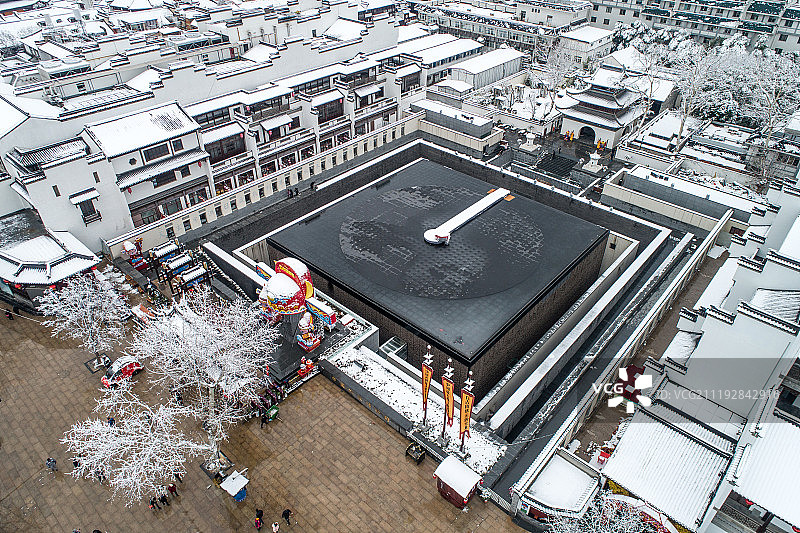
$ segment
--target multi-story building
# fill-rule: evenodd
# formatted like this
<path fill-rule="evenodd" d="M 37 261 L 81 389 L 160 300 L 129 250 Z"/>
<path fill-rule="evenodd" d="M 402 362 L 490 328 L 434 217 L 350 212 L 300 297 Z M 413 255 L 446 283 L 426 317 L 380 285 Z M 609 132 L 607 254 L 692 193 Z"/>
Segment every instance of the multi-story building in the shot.
<path fill-rule="evenodd" d="M 536 54 L 538 59 L 544 61 L 556 37 L 560 34 L 588 22 L 592 4 L 581 0 L 529 1 L 516 3 L 451 1 L 439 0 L 411 0 L 410 4 L 420 21 L 430 24 L 437 24 L 440 30 L 464 38 L 479 39 L 487 46 L 493 48 L 506 44 L 523 51 Z"/>
<path fill-rule="evenodd" d="M 357 20 L 358 6 L 333 2 L 309 2 L 302 14 L 260 11 L 260 21 L 281 20 L 280 30 L 261 40 L 240 39 L 235 31 L 239 14 L 230 7 L 208 11 L 202 32 L 165 31 L 167 38 L 123 34 L 101 39 L 82 38 L 65 43 L 48 40 L 45 44 L 65 46 L 63 59 L 25 63 L 9 77 L 14 92 L 0 96 L 0 147 L 8 174 L 0 175 L 0 215 L 34 207 L 50 229 L 71 231 L 93 250 L 112 237 L 146 226 L 207 200 L 273 175 L 255 196 L 248 194 L 230 208 L 215 207 L 216 219 L 254 201 L 293 186 L 346 160 L 367 151 L 365 144 L 301 171 L 302 163 L 398 121 L 410 102 L 424 97 L 424 87 L 446 75 L 451 65 L 482 51 L 480 42 L 416 30 L 399 43 L 399 23 L 385 15 L 375 15 L 367 22 Z M 395 139 L 405 128 L 384 134 L 383 144 Z M 204 214 L 199 223 L 206 223 L 211 215 Z M 193 227 L 184 221 L 184 232 Z"/>
<path fill-rule="evenodd" d="M 638 20 L 654 28 L 681 28 L 686 30 L 695 38 L 704 43 L 712 43 L 738 34 L 747 37 L 753 45 L 763 40 L 765 45 L 780 53 L 800 50 L 800 9 L 794 4 L 782 1 L 742 0 L 595 0 L 593 4 L 590 21 L 594 25 L 612 30 L 618 22 L 628 24 Z"/>

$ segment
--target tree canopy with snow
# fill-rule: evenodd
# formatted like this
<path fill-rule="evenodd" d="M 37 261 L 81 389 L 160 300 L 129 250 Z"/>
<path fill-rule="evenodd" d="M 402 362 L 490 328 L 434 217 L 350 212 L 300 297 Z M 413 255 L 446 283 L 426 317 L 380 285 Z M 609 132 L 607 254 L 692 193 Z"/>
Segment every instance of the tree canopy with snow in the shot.
<path fill-rule="evenodd" d="M 47 289 L 38 300 L 38 309 L 49 318 L 42 323 L 51 329 L 53 335 L 79 340 L 82 348 L 94 354 L 98 363 L 100 351 L 112 349 L 124 336 L 124 322 L 131 313 L 126 304 L 110 283 L 87 274 L 74 276 L 67 279 L 63 287 Z"/>
<path fill-rule="evenodd" d="M 261 319 L 258 308 L 251 303 L 239 300 L 229 303 L 218 300 L 207 287 L 184 294 L 169 316 L 150 321 L 135 331 L 128 350 L 146 361 L 153 382 L 162 384 L 167 390 L 180 391 L 188 406 L 203 423 L 215 453 L 219 442 L 226 439 L 229 426 L 247 416 L 251 403 L 259 401 L 259 395 L 268 382 L 268 369 L 278 338 L 278 332 Z"/>
<path fill-rule="evenodd" d="M 112 491 L 112 498 L 124 498 L 127 506 L 160 492 L 176 473 L 184 473 L 187 458 L 208 453 L 210 446 L 201 439 L 195 440 L 182 429 L 186 421 L 192 414 L 192 410 L 172 402 L 150 406 L 130 390 L 130 382 L 122 382 L 118 388 L 106 389 L 103 396 L 97 402 L 94 412 L 101 414 L 100 418 L 90 417 L 73 425 L 61 440 L 76 459 L 78 465 L 69 473 L 75 478 L 86 478 L 108 483 Z M 109 424 L 104 416 L 114 416 L 114 425 Z"/>

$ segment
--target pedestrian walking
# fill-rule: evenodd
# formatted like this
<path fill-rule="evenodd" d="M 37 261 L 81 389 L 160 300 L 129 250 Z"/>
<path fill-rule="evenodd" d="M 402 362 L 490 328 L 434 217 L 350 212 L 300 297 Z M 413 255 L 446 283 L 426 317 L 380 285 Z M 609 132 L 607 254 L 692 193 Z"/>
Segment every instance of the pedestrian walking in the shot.
<path fill-rule="evenodd" d="M 57 463 L 55 459 L 51 457 L 49 457 L 46 461 L 46 465 L 52 472 L 56 472 L 58 470 L 57 465 Z"/>
<path fill-rule="evenodd" d="M 299 194 L 299 188 L 295 188 L 294 193 L 297 197 Z"/>
<path fill-rule="evenodd" d="M 161 509 L 155 496 L 151 496 L 149 503 L 149 508 L 154 511 L 157 509 Z"/>
<path fill-rule="evenodd" d="M 180 473 L 176 472 L 174 474 L 175 479 L 181 483 L 183 483 L 182 477 Z"/>
<path fill-rule="evenodd" d="M 98 480 L 101 484 L 104 482 L 105 478 L 104 474 L 101 469 L 96 469 L 94 473 Z"/>
<path fill-rule="evenodd" d="M 272 532 L 275 533 L 279 533 L 279 529 L 280 527 L 277 521 L 272 524 Z"/>
<path fill-rule="evenodd" d="M 164 505 L 166 506 L 170 506 L 170 504 L 167 496 L 166 493 L 162 493 L 159 497 L 159 501 Z"/>
<path fill-rule="evenodd" d="M 177 489 L 176 485 L 174 483 L 170 483 L 167 487 L 168 490 L 171 496 L 174 497 L 178 496 Z"/>
<path fill-rule="evenodd" d="M 110 416 L 107 418 L 108 424 L 111 428 L 112 427 L 115 425 L 115 419 L 111 416 Z"/>
<path fill-rule="evenodd" d="M 263 517 L 263 510 L 257 508 L 256 511 L 256 518 L 258 519 L 262 519 Z"/>
<path fill-rule="evenodd" d="M 260 428 L 262 428 L 263 430 L 264 425 L 268 423 L 268 419 L 266 413 L 261 416 L 261 423 Z"/>
<path fill-rule="evenodd" d="M 262 518 L 256 517 L 254 521 L 254 525 L 257 531 L 260 531 L 263 526 Z"/>
<path fill-rule="evenodd" d="M 291 525 L 291 523 L 290 518 L 292 514 L 291 510 L 287 508 L 282 513 L 282 517 L 287 523 L 287 525 Z"/>

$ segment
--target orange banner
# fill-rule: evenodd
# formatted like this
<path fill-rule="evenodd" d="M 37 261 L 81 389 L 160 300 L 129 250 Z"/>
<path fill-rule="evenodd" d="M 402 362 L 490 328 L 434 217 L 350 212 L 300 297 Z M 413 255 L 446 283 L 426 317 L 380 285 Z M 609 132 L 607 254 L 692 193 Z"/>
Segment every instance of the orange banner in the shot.
<path fill-rule="evenodd" d="M 462 390 L 461 395 L 460 429 L 460 436 L 466 435 L 469 436 L 470 423 L 471 419 L 471 415 L 474 403 L 474 396 L 472 393 Z"/>
<path fill-rule="evenodd" d="M 431 381 L 433 372 L 432 368 L 427 365 L 423 364 L 422 367 L 422 387 L 423 405 L 423 409 L 426 410 L 429 391 Z"/>
<path fill-rule="evenodd" d="M 442 377 L 442 383 L 444 396 L 446 415 L 448 421 L 448 425 L 452 426 L 454 418 L 454 382 L 445 377 Z"/>

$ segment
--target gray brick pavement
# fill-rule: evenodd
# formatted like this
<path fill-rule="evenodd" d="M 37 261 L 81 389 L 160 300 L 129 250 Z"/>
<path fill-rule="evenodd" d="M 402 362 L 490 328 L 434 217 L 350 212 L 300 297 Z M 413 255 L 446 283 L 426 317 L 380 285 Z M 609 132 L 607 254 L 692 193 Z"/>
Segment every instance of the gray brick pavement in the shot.
<path fill-rule="evenodd" d="M 0 527 L 1 532 L 70 532 L 76 527 L 87 533 L 95 528 L 110 532 L 165 532 L 176 533 L 253 531 L 254 508 L 264 508 L 266 527 L 278 518 L 286 505 L 295 511 L 297 524 L 282 527 L 281 532 L 487 532 L 520 531 L 499 508 L 473 499 L 469 513 L 462 513 L 438 496 L 432 474 L 436 464 L 428 458 L 420 467 L 403 457 L 407 441 L 321 375 L 315 377 L 281 405 L 281 419 L 260 430 L 257 419 L 237 427 L 222 448 L 239 468 L 248 467 L 251 480 L 246 501 L 237 504 L 227 494 L 211 484 L 195 462 L 189 465 L 185 483 L 179 486 L 180 497 L 171 506 L 154 514 L 143 504 L 126 508 L 121 501 L 109 502 L 109 491 L 98 483 L 85 480 L 76 481 L 63 473 L 73 466 L 59 440 L 70 424 L 89 415 L 99 388 L 99 374 L 90 374 L 82 363 L 90 357 L 67 342 L 51 338 L 48 331 L 33 320 L 0 321 Z M 43 464 L 48 455 L 57 458 L 60 472 L 50 474 Z"/>

